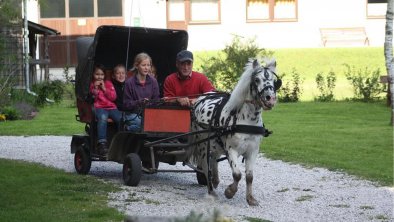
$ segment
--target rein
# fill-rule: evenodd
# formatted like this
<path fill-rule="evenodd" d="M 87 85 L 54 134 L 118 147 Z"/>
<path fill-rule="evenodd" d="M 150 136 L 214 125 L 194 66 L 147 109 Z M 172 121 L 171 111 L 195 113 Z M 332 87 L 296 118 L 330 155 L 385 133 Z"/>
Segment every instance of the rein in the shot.
<path fill-rule="evenodd" d="M 196 94 L 193 94 L 185 96 L 179 96 L 167 97 L 163 97 L 164 100 L 171 100 L 181 98 L 191 98 L 203 96 L 219 95 L 222 94 L 227 94 L 229 93 L 218 91 L 212 91 L 212 92 Z"/>

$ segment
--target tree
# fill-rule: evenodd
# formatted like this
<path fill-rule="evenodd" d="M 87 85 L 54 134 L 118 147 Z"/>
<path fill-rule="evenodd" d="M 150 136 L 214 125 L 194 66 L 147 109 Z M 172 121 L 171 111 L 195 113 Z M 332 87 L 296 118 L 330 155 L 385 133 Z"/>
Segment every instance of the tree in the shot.
<path fill-rule="evenodd" d="M 384 52 L 385 56 L 386 68 L 388 76 L 388 81 L 391 98 L 391 119 L 390 123 L 393 127 L 394 125 L 394 80 L 393 51 L 393 18 L 393 14 L 394 0 L 388 0 L 387 3 L 386 22 L 385 31 L 385 35 Z"/>

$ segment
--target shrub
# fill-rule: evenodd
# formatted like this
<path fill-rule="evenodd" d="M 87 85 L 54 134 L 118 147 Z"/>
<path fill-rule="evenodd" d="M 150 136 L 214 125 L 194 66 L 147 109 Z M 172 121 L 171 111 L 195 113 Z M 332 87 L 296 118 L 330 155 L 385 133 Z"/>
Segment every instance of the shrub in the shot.
<path fill-rule="evenodd" d="M 35 116 L 38 111 L 39 110 L 32 105 L 28 103 L 24 102 L 16 102 L 13 106 L 18 112 L 20 114 L 20 118 L 24 120 L 29 120 L 35 117 Z"/>
<path fill-rule="evenodd" d="M 380 94 L 384 91 L 384 86 L 380 82 L 380 75 L 381 73 L 379 68 L 373 71 L 370 71 L 367 66 L 364 70 L 360 69 L 356 70 L 355 66 L 351 67 L 347 64 L 344 64 L 346 68 L 345 73 L 346 78 L 350 81 L 353 86 L 354 90 L 355 100 L 360 100 L 366 102 L 375 100 L 380 98 Z"/>
<path fill-rule="evenodd" d="M 333 91 L 335 87 L 336 83 L 336 76 L 334 72 L 332 71 L 330 71 L 325 78 L 322 73 L 318 73 L 316 76 L 316 79 L 317 87 L 320 93 L 321 94 L 313 99 L 316 101 L 325 102 L 334 101 L 334 96 Z"/>
<path fill-rule="evenodd" d="M 35 100 L 36 100 L 35 96 L 32 95 L 28 93 L 24 90 L 20 89 L 13 89 L 12 88 L 10 97 L 11 99 L 11 103 L 24 102 L 32 105 L 35 104 Z"/>
<path fill-rule="evenodd" d="M 287 81 L 280 89 L 278 93 L 279 95 L 279 101 L 286 102 L 298 102 L 300 97 L 302 93 L 302 89 L 301 86 L 303 81 L 304 80 L 300 78 L 300 74 L 297 72 L 295 68 L 293 68 L 291 76 L 293 78 L 289 81 Z M 286 77 L 286 73 L 283 73 L 281 77 L 282 81 L 285 82 L 285 81 L 282 80 Z"/>
<path fill-rule="evenodd" d="M 40 106 L 44 106 L 48 99 L 52 99 L 57 103 L 61 102 L 63 98 L 63 96 L 65 85 L 61 80 L 55 80 L 53 81 L 47 81 L 33 85 L 33 89 L 37 94 L 35 105 Z"/>
<path fill-rule="evenodd" d="M 211 57 L 204 59 L 202 63 L 201 68 L 206 75 L 210 79 L 217 89 L 222 90 L 228 91 L 233 89 L 239 78 L 243 72 L 245 65 L 248 61 L 249 58 L 253 58 L 266 56 L 270 56 L 274 53 L 264 50 L 266 49 L 259 48 L 255 41 L 255 38 L 241 41 L 241 37 L 237 36 L 233 38 L 233 39 L 230 45 L 226 45 L 225 49 L 222 50 L 217 57 Z"/>
<path fill-rule="evenodd" d="M 21 118 L 21 116 L 17 109 L 13 107 L 9 106 L 6 106 L 2 108 L 1 113 L 5 115 L 7 120 L 17 120 Z"/>

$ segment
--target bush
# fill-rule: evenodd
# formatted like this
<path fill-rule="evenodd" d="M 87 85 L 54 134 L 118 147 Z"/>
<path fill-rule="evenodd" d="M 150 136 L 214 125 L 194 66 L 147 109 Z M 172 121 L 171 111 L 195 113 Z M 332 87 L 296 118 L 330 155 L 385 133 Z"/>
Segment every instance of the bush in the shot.
<path fill-rule="evenodd" d="M 215 86 L 219 90 L 223 90 L 228 91 L 232 90 L 239 79 L 244 70 L 245 65 L 248 61 L 249 58 L 253 58 L 267 56 L 267 57 L 271 56 L 274 52 L 269 52 L 264 49 L 258 47 L 254 39 L 248 39 L 243 42 L 241 41 L 241 37 L 237 36 L 233 38 L 233 39 L 230 45 L 227 45 L 224 50 L 221 51 L 217 57 L 210 57 L 203 60 L 201 67 L 203 71 Z"/>
<path fill-rule="evenodd" d="M 355 66 L 351 67 L 347 64 L 344 64 L 347 69 L 345 72 L 346 79 L 350 81 L 353 86 L 354 90 L 354 94 L 355 96 L 354 100 L 358 100 L 366 102 L 372 101 L 380 98 L 380 94 L 384 91 L 384 86 L 380 82 L 380 77 L 381 73 L 379 68 L 373 71 L 370 71 L 367 66 L 364 70 L 360 69 L 356 70 Z"/>
<path fill-rule="evenodd" d="M 6 106 L 2 108 L 1 113 L 4 114 L 7 120 L 17 120 L 21 118 L 21 116 L 19 112 L 16 108 L 10 106 Z"/>
<path fill-rule="evenodd" d="M 20 114 L 20 118 L 24 120 L 30 120 L 30 119 L 34 118 L 38 111 L 39 110 L 32 105 L 28 103 L 24 102 L 16 102 L 13 106 L 18 112 Z"/>
<path fill-rule="evenodd" d="M 25 90 L 21 89 L 13 89 L 12 88 L 10 97 L 11 99 L 11 103 L 24 102 L 32 105 L 35 103 L 36 97 L 26 92 Z"/>
<path fill-rule="evenodd" d="M 55 103 L 59 103 L 62 101 L 65 87 L 65 83 L 59 80 L 55 80 L 53 81 L 47 81 L 33 85 L 33 89 L 37 94 L 35 105 L 40 106 L 44 106 L 47 101 L 47 99 L 53 99 Z"/>
<path fill-rule="evenodd" d="M 303 81 L 304 80 L 300 78 L 300 74 L 297 72 L 295 68 L 293 68 L 291 77 L 293 78 L 291 80 L 286 82 L 280 89 L 278 93 L 279 95 L 279 101 L 284 102 L 298 102 L 300 97 L 302 93 L 302 89 L 301 86 Z M 285 78 L 286 74 L 287 73 L 282 73 L 284 74 L 280 77 L 284 83 L 283 79 Z"/>
<path fill-rule="evenodd" d="M 334 72 L 332 71 L 330 71 L 325 78 L 322 73 L 318 73 L 315 80 L 316 80 L 318 91 L 319 89 L 320 95 L 314 98 L 315 101 L 326 102 L 334 101 L 334 96 L 333 91 L 335 87 L 336 81 L 336 76 Z"/>

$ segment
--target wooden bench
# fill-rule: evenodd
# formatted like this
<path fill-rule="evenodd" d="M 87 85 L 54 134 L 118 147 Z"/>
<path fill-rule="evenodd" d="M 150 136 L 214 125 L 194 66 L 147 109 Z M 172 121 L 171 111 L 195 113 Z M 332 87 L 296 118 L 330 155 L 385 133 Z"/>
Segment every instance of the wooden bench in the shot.
<path fill-rule="evenodd" d="M 344 42 L 342 43 L 351 42 L 359 42 L 369 46 L 369 40 L 364 27 L 352 27 L 350 28 L 320 28 L 321 38 L 323 45 L 326 46 L 328 42 Z"/>

